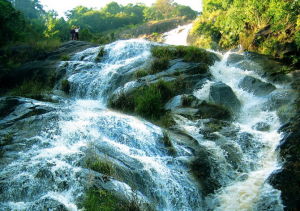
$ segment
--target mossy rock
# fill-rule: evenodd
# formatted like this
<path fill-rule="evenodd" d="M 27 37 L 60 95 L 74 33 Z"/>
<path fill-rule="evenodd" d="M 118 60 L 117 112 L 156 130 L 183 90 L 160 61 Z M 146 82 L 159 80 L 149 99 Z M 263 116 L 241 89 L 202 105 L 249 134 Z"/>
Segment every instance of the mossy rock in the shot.
<path fill-rule="evenodd" d="M 201 103 L 198 108 L 199 108 L 197 115 L 198 116 L 203 119 L 207 119 L 212 118 L 222 120 L 230 120 L 232 117 L 232 113 L 225 107 L 221 105 L 211 104 L 213 103 L 208 103 L 204 101 L 204 102 Z"/>

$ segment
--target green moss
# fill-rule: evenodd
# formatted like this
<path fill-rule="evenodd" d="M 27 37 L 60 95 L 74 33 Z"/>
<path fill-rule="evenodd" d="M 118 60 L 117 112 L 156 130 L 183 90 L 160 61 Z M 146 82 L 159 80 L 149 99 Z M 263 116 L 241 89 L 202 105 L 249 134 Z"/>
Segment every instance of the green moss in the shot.
<path fill-rule="evenodd" d="M 70 84 L 68 80 L 62 80 L 61 83 L 61 88 L 65 93 L 69 94 L 70 90 Z"/>
<path fill-rule="evenodd" d="M 151 50 L 153 56 L 157 58 L 162 58 L 170 60 L 171 59 L 182 58 L 184 61 L 189 62 L 195 62 L 204 63 L 210 65 L 212 65 L 217 59 L 217 58 L 214 54 L 207 51 L 203 49 L 192 46 L 154 46 Z"/>
<path fill-rule="evenodd" d="M 110 160 L 106 159 L 101 159 L 100 157 L 94 156 L 88 159 L 87 158 L 86 165 L 87 167 L 97 172 L 110 176 L 116 176 L 116 170 L 114 165 Z"/>
<path fill-rule="evenodd" d="M 141 211 L 140 206 L 140 201 L 135 197 L 130 201 L 128 202 L 120 200 L 119 198 L 115 196 L 111 193 L 105 190 L 98 189 L 92 188 L 87 191 L 83 202 L 83 207 L 88 211 Z"/>

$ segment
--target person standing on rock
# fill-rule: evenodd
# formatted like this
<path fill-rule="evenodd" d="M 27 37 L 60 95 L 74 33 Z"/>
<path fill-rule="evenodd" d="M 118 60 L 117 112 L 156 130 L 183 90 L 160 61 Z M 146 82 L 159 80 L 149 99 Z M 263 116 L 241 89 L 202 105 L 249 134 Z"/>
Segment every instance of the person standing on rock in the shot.
<path fill-rule="evenodd" d="M 78 27 L 76 27 L 75 30 L 75 40 L 79 40 L 79 32 L 80 28 Z"/>
<path fill-rule="evenodd" d="M 70 30 L 71 36 L 71 40 L 75 40 L 75 27 L 72 27 L 71 32 Z"/>

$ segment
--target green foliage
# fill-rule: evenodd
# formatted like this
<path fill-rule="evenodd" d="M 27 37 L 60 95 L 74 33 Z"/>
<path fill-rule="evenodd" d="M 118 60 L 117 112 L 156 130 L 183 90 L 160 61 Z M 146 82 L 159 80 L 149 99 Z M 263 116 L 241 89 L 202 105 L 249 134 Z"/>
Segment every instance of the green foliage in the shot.
<path fill-rule="evenodd" d="M 10 91 L 9 95 L 15 96 L 30 97 L 28 98 L 38 99 L 38 100 L 42 98 L 43 96 L 43 95 L 47 94 L 51 91 L 51 87 L 49 85 L 39 81 L 35 80 L 28 80 L 30 81 L 25 81 L 19 86 Z"/>
<path fill-rule="evenodd" d="M 291 55 L 291 51 L 295 55 L 299 53 L 299 23 L 300 1 L 272 0 L 261 1 L 245 0 L 203 0 L 203 6 L 204 10 L 202 16 L 198 17 L 191 31 L 192 42 L 199 47 L 214 48 L 218 45 L 222 49 L 227 49 L 235 47 L 241 44 L 245 50 L 255 51 L 260 53 L 272 55 L 281 58 L 285 57 L 285 53 L 288 52 L 287 57 Z"/>
<path fill-rule="evenodd" d="M 24 29 L 25 20 L 24 19 L 20 12 L 16 11 L 12 6 L 11 3 L 10 3 L 5 0 L 0 0 L 0 37 L 1 35 L 0 43 L 0 47 L 9 42 L 16 41 L 22 38 L 23 36 L 22 32 Z"/>
<path fill-rule="evenodd" d="M 90 157 L 92 158 L 87 159 L 86 164 L 87 167 L 97 172 L 110 176 L 115 176 L 116 174 L 116 170 L 114 165 L 111 161 L 107 159 L 103 159 L 97 156 Z"/>
<path fill-rule="evenodd" d="M 154 74 L 162 71 L 167 69 L 169 65 L 169 59 L 167 58 L 161 57 L 163 58 L 156 58 L 151 62 L 150 73 L 150 74 Z"/>
<path fill-rule="evenodd" d="M 69 61 L 70 59 L 70 55 L 66 54 L 63 54 L 60 58 L 61 61 Z"/>
<path fill-rule="evenodd" d="M 159 81 L 158 83 L 149 85 L 149 86 L 141 88 L 134 94 L 135 112 L 140 115 L 147 118 L 153 119 L 157 119 L 165 114 L 164 113 L 163 107 L 166 102 L 173 97 L 175 93 L 174 88 L 174 84 L 170 82 Z"/>
<path fill-rule="evenodd" d="M 141 70 L 137 70 L 135 73 L 135 78 L 138 78 L 136 79 L 141 78 L 145 76 L 149 75 L 149 71 L 145 69 L 139 69 Z"/>
<path fill-rule="evenodd" d="M 208 65 L 212 65 L 217 59 L 215 55 L 203 49 L 192 46 L 154 46 L 151 50 L 153 56 L 159 58 L 165 58 L 170 60 L 171 59 L 182 58 L 185 60 L 183 61 L 192 62 L 200 62 L 204 63 Z"/>

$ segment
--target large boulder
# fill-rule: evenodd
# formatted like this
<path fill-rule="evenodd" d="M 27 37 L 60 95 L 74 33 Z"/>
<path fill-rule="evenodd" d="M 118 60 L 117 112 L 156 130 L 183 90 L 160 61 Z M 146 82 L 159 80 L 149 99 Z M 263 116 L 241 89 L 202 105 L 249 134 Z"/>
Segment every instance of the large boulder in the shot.
<path fill-rule="evenodd" d="M 277 88 L 273 85 L 269 83 L 264 82 L 256 78 L 249 76 L 245 76 L 239 84 L 239 87 L 243 89 L 253 93 L 255 95 L 260 96 L 264 96 L 270 93 L 276 89 Z"/>
<path fill-rule="evenodd" d="M 230 87 L 222 82 L 216 82 L 218 83 L 214 83 L 210 88 L 209 99 L 212 103 L 223 106 L 227 108 L 231 111 L 233 112 L 237 112 L 239 111 L 241 107 L 241 103 L 240 102 L 236 96 L 231 88 L 232 87 Z"/>

